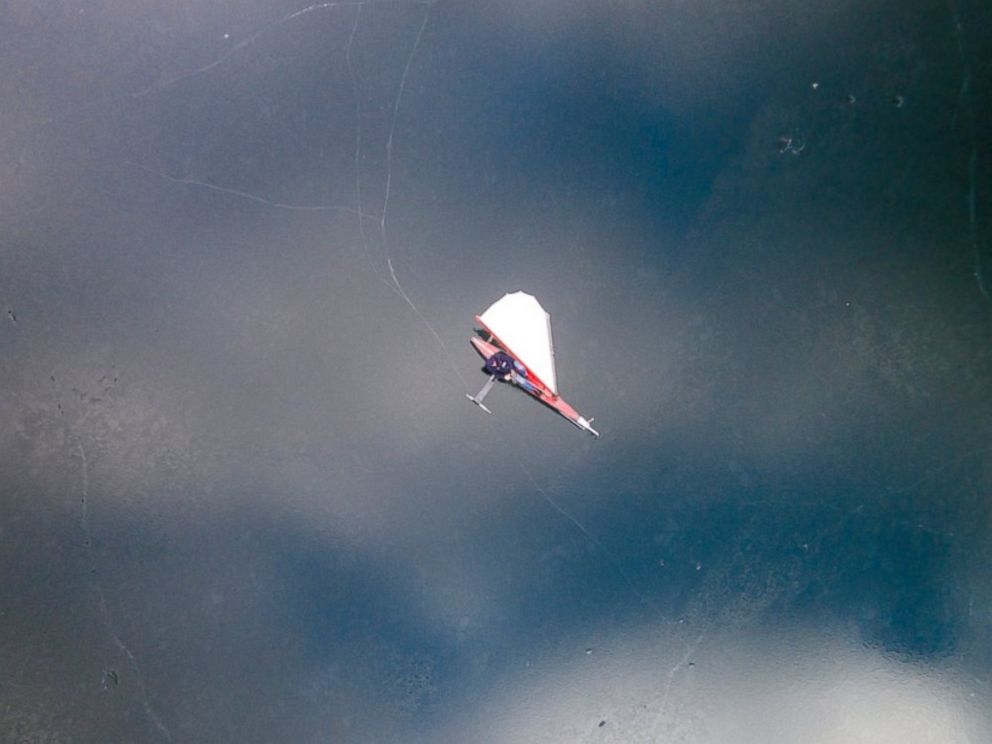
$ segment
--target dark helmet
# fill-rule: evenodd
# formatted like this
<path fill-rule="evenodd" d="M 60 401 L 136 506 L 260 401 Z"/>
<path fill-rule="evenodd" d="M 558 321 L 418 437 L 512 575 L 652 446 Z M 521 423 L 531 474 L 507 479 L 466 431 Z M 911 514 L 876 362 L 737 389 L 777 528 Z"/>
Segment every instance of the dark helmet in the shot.
<path fill-rule="evenodd" d="M 514 359 L 507 353 L 501 350 L 496 352 L 485 361 L 485 370 L 490 374 L 502 377 L 510 373 L 514 365 Z"/>

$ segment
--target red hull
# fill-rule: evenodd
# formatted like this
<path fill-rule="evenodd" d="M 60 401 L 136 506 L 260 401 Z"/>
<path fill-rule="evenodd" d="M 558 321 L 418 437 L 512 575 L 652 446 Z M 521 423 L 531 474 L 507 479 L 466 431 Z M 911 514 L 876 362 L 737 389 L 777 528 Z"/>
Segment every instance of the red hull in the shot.
<path fill-rule="evenodd" d="M 475 320 L 477 325 L 489 335 L 492 341 L 488 342 L 477 336 L 470 339 L 473 346 L 485 360 L 498 351 L 502 350 L 510 354 L 526 369 L 529 382 L 534 386 L 533 390 L 517 386 L 543 403 L 556 411 L 579 428 L 589 432 L 598 437 L 598 433 L 591 426 L 591 422 L 583 417 L 561 397 L 555 393 L 529 368 L 519 360 L 513 350 L 509 348 L 487 328 L 479 316 L 475 316 Z"/>

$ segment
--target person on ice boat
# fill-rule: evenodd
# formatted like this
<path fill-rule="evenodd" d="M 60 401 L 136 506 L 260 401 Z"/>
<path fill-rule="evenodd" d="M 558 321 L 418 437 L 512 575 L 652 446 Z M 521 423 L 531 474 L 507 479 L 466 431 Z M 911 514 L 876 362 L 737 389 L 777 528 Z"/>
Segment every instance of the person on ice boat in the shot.
<path fill-rule="evenodd" d="M 502 381 L 515 384 L 531 394 L 538 394 L 538 388 L 529 381 L 526 368 L 518 361 L 512 357 L 505 351 L 499 350 L 486 359 L 484 367 L 487 373 Z"/>
<path fill-rule="evenodd" d="M 579 428 L 598 437 L 598 432 L 591 427 L 592 419 L 587 420 L 558 395 L 549 315 L 534 297 L 523 292 L 515 292 L 504 296 L 475 319 L 483 335 L 471 338 L 471 342 L 485 361 L 484 370 L 490 377 L 476 396 L 466 395 L 470 400 L 488 413 L 492 413 L 483 402 L 497 381 L 513 384 L 555 410 Z"/>

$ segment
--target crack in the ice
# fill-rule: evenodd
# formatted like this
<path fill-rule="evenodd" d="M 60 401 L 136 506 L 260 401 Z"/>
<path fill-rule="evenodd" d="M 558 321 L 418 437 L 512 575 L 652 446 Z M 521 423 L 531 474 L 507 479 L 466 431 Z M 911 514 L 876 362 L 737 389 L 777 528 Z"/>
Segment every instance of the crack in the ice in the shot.
<path fill-rule="evenodd" d="M 963 26 L 954 0 L 948 0 L 948 6 L 954 28 L 954 36 L 959 60 L 962 70 L 962 79 L 954 115 L 952 119 L 952 126 L 956 125 L 958 113 L 963 106 L 968 118 L 968 131 L 970 147 L 970 153 L 968 169 L 968 201 L 969 237 L 973 258 L 973 274 L 980 292 L 986 298 L 990 297 L 985 282 L 982 263 L 982 253 L 978 238 L 976 206 L 976 173 L 978 153 L 975 114 L 971 98 L 971 71 L 963 41 Z"/>
<path fill-rule="evenodd" d="M 140 169 L 165 180 L 175 183 L 201 188 L 252 201 L 272 208 L 295 211 L 332 211 L 348 213 L 358 216 L 359 220 L 365 217 L 360 210 L 349 206 L 331 204 L 327 205 L 304 205 L 276 202 L 255 194 L 194 179 L 170 175 L 133 161 L 125 161 L 126 164 Z"/>
<path fill-rule="evenodd" d="M 207 64 L 153 84 L 130 95 L 134 97 L 143 97 L 155 91 L 163 89 L 182 81 L 205 73 L 216 68 L 240 51 L 253 43 L 266 34 L 282 25 L 311 12 L 332 8 L 362 6 L 371 0 L 340 0 L 313 4 L 282 17 L 270 23 L 261 29 L 249 35 L 232 46 L 213 61 Z M 415 4 L 417 0 L 408 0 Z"/>
<path fill-rule="evenodd" d="M 171 734 L 151 705 L 147 691 L 136 658 L 130 649 L 123 641 L 113 627 L 104 590 L 100 579 L 92 549 L 92 537 L 90 529 L 88 504 L 89 496 L 89 485 L 88 462 L 83 444 L 77 444 L 77 451 L 81 464 L 81 523 L 84 539 L 84 546 L 88 561 L 90 581 L 97 594 L 102 625 L 116 647 L 126 657 L 133 672 L 142 700 L 143 709 L 147 717 L 168 742 L 172 741 Z"/>
<path fill-rule="evenodd" d="M 542 497 L 553 509 L 570 522 L 586 537 L 595 548 L 601 552 L 623 580 L 633 595 L 644 605 L 656 613 L 660 618 L 664 618 L 664 614 L 659 606 L 639 590 L 622 566 L 618 558 L 589 531 L 576 517 L 563 507 L 540 485 L 527 466 L 521 462 L 520 467 L 535 488 Z"/>
<path fill-rule="evenodd" d="M 437 331 L 415 304 L 403 287 L 398 278 L 390 254 L 387 229 L 387 217 L 392 181 L 392 159 L 395 130 L 402 99 L 410 69 L 431 15 L 432 4 L 428 4 L 427 8 L 401 75 L 396 97 L 393 104 L 389 131 L 386 143 L 386 165 L 384 197 L 379 224 L 383 251 L 393 286 L 399 295 L 430 332 L 441 349 L 449 365 L 466 390 L 470 390 L 467 380 L 454 362 L 446 345 Z"/>
<path fill-rule="evenodd" d="M 667 704 L 668 699 L 674 680 L 676 674 L 689 661 L 703 639 L 704 634 L 700 634 L 688 647 L 680 661 L 671 668 L 668 674 L 664 691 L 659 707 L 662 711 Z"/>

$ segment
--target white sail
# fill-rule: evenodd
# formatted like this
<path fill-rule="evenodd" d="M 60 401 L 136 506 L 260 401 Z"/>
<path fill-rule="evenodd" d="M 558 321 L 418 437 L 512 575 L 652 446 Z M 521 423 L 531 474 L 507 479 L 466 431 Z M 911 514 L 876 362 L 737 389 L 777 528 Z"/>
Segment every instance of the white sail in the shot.
<path fill-rule="evenodd" d="M 509 353 L 520 361 L 557 396 L 557 387 L 550 321 L 550 316 L 532 295 L 519 291 L 507 294 L 488 308 L 480 317 L 485 326 L 503 345 Z"/>

